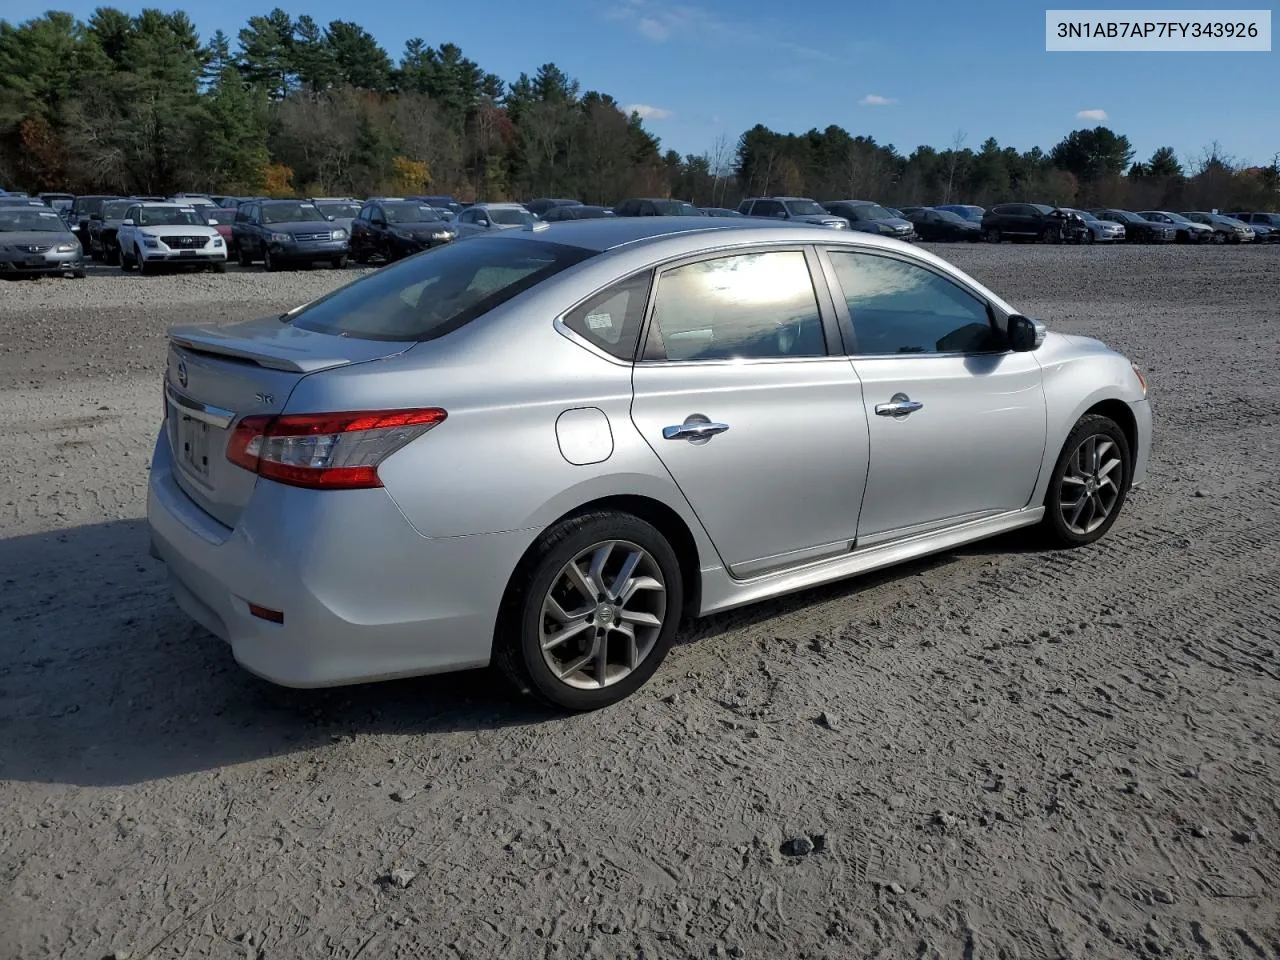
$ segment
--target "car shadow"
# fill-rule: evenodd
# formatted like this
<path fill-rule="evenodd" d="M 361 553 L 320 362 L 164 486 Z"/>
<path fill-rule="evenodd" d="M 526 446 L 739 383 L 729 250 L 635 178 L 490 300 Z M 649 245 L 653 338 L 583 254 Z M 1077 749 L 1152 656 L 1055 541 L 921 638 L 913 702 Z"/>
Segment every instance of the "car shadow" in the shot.
<path fill-rule="evenodd" d="M 0 540 L 0 723 L 0 779 L 96 786 L 131 784 L 316 748 L 353 735 L 438 734 L 536 724 L 560 715 L 518 695 L 488 670 L 329 689 L 297 690 L 279 687 L 250 675 L 236 664 L 227 645 L 192 623 L 171 600 L 163 564 L 149 557 L 145 521 L 122 520 Z"/>
<path fill-rule="evenodd" d="M 171 600 L 163 564 L 148 556 L 145 522 L 136 518 L 0 539 L 0 695 L 0 779 L 103 787 L 134 784 L 324 747 L 357 735 L 434 735 L 535 725 L 564 716 L 516 693 L 492 671 L 483 670 L 330 689 L 298 690 L 279 687 L 248 674 L 235 663 L 227 645 L 191 622 Z M 1015 552 L 1021 542 L 1016 535 L 710 617 L 682 626 L 680 642 L 692 643 L 949 563 L 963 554 Z"/>

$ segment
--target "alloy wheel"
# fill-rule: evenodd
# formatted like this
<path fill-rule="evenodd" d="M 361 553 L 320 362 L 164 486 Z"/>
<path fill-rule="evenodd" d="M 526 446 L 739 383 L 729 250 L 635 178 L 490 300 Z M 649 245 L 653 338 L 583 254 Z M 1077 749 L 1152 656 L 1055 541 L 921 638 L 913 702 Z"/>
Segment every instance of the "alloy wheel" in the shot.
<path fill-rule="evenodd" d="M 1071 532 L 1079 536 L 1088 535 L 1102 525 L 1112 513 L 1121 494 L 1119 482 L 1123 476 L 1121 452 L 1115 441 L 1104 434 L 1092 434 L 1083 439 L 1069 458 L 1061 482 L 1059 508 L 1064 525 Z"/>
<path fill-rule="evenodd" d="M 630 541 L 610 540 L 587 547 L 561 568 L 544 598 L 539 619 L 539 643 L 543 658 L 553 675 L 566 685 L 582 689 L 597 689 L 615 684 L 635 671 L 655 649 L 667 614 L 667 592 L 659 564 L 645 549 Z"/>

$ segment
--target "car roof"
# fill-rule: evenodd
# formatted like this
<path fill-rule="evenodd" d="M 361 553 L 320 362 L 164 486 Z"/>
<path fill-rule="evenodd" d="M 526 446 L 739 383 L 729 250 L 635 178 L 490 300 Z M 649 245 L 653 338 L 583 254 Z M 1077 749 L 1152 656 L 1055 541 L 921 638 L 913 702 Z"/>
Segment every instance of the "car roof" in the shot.
<path fill-rule="evenodd" d="M 834 231 L 824 226 L 791 222 L 774 222 L 749 218 L 713 218 L 699 215 L 695 216 L 602 218 L 549 223 L 536 232 L 518 230 L 504 231 L 498 235 L 506 239 L 533 238 L 602 252 L 628 245 L 655 241 L 698 233 L 723 232 L 725 242 L 830 242 L 835 239 L 846 240 L 845 231 Z M 882 239 L 869 234 L 858 234 L 858 240 L 865 238 L 885 244 Z"/>
<path fill-rule="evenodd" d="M 474 208 L 502 208 L 525 209 L 524 204 L 517 202 L 483 202 L 474 204 L 473 205 Z"/>

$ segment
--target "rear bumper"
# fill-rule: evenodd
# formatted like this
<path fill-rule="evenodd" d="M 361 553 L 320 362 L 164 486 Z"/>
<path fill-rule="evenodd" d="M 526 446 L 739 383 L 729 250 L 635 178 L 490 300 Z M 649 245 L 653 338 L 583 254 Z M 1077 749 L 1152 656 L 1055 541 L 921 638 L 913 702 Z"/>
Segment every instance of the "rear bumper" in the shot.
<path fill-rule="evenodd" d="M 175 480 L 168 442 L 163 431 L 157 441 L 150 474 L 147 512 L 153 551 L 167 564 L 175 600 L 188 615 L 231 645 L 236 660 L 249 671 L 280 685 L 299 687 L 329 686 L 478 667 L 488 664 L 498 608 L 510 574 L 532 538 L 532 532 L 431 539 L 422 537 L 410 525 L 384 490 L 309 491 L 260 480 L 234 531 L 217 522 L 190 500 Z M 283 623 L 268 622 L 249 613 L 250 602 L 284 614 Z"/>

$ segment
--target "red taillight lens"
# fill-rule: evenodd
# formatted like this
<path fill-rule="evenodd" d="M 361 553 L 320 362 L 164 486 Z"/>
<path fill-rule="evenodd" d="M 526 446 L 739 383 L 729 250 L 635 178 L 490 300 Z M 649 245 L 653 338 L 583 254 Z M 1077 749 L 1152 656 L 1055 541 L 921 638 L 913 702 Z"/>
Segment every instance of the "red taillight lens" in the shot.
<path fill-rule="evenodd" d="M 322 489 L 347 489 L 381 487 L 376 467 L 383 459 L 446 419 L 447 411 L 437 408 L 245 417 L 234 428 L 227 450 L 227 460 L 263 477 L 291 485 Z"/>

